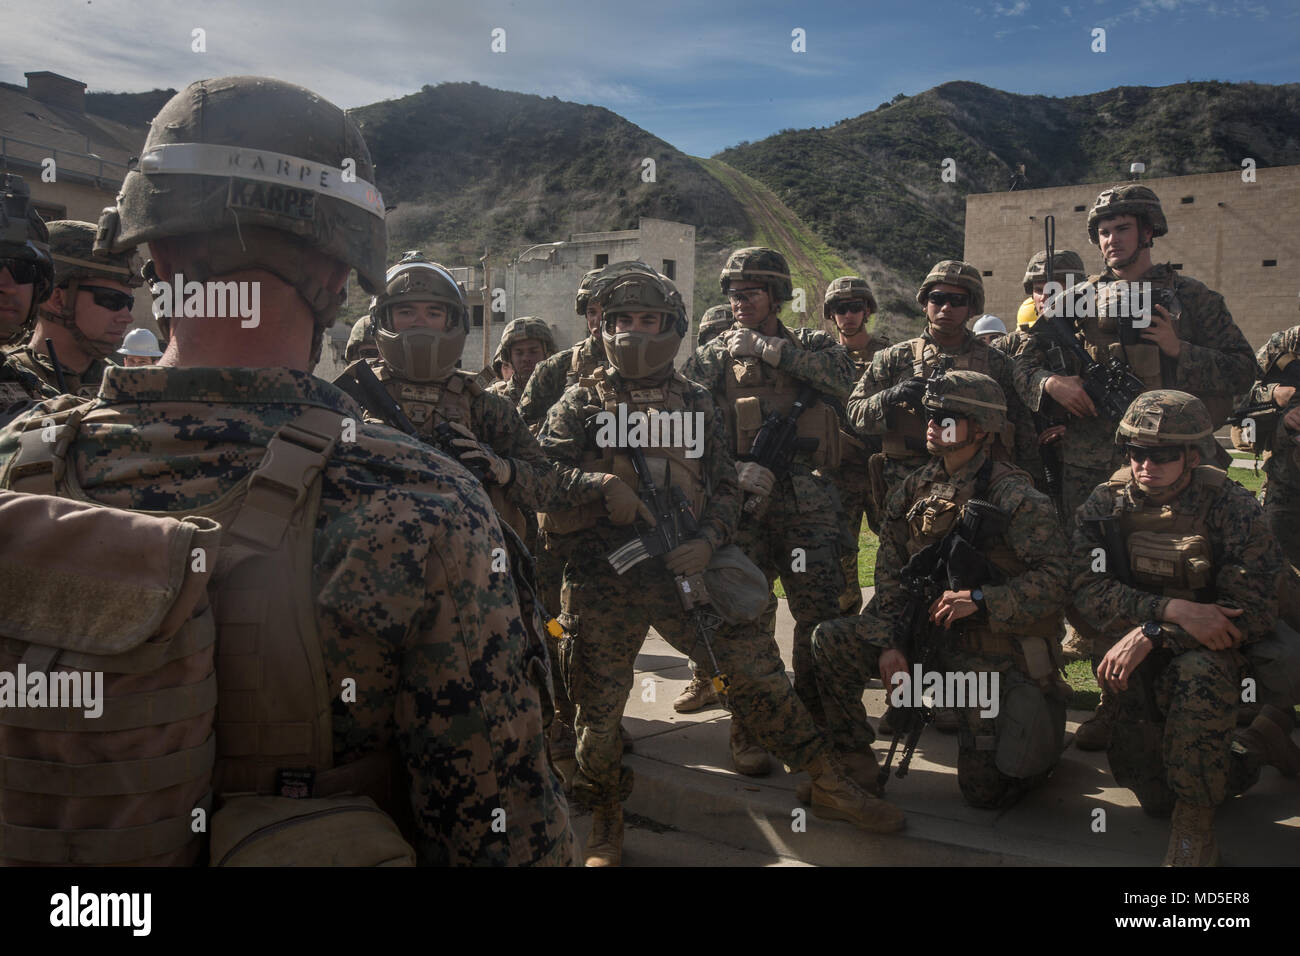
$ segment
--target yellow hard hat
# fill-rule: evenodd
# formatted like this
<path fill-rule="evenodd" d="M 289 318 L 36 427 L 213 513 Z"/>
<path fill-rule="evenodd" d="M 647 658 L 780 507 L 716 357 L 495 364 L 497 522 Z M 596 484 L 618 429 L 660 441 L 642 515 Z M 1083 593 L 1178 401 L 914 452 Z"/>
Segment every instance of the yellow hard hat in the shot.
<path fill-rule="evenodd" d="M 1038 315 L 1034 303 L 1033 297 L 1031 296 L 1025 299 L 1019 308 L 1017 314 L 1017 325 L 1019 329 L 1024 330 L 1030 327 L 1037 321 Z"/>

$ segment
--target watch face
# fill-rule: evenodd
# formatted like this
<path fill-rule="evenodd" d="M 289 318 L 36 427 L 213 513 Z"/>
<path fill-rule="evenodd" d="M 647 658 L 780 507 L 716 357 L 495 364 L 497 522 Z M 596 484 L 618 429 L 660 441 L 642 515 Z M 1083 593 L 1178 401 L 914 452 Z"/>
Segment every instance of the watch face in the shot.
<path fill-rule="evenodd" d="M 1142 627 L 1143 634 L 1150 639 L 1154 639 L 1160 637 L 1162 633 L 1162 628 L 1160 624 L 1155 622 L 1145 622 Z"/>

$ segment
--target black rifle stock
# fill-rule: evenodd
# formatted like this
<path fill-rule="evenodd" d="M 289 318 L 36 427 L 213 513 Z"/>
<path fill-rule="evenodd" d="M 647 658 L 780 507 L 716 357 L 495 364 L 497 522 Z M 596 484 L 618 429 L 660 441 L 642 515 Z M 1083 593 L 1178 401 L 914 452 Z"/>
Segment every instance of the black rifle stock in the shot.
<path fill-rule="evenodd" d="M 641 447 L 633 446 L 622 449 L 630 458 L 639 486 L 636 493 L 654 516 L 655 525 L 608 555 L 607 559 L 619 575 L 649 557 L 666 554 L 699 533 L 698 523 L 681 488 L 671 484 L 671 474 L 667 475 L 664 488 L 657 487 Z M 713 647 L 712 636 L 723 621 L 711 606 L 702 575 L 674 575 L 674 590 L 695 632 L 698 642 L 704 645 L 712 671 L 711 682 L 724 707 L 728 708 L 729 678 L 720 670 Z"/>

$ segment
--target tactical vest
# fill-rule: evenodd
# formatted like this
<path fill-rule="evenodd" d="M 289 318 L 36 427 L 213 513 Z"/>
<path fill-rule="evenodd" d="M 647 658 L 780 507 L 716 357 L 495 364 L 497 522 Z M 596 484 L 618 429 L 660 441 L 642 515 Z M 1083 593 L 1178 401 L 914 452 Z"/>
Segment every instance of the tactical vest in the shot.
<path fill-rule="evenodd" d="M 737 358 L 728 355 L 724 376 L 724 398 L 722 409 L 729 433 L 736 435 L 735 456 L 746 456 L 751 452 L 755 438 L 768 414 L 788 414 L 806 383 L 754 357 Z M 838 416 L 825 402 L 817 401 L 803 411 L 797 422 L 797 437 L 817 439 L 817 448 L 806 457 L 813 468 L 832 469 L 840 465 L 842 458 Z M 799 348 L 795 342 L 787 347 Z"/>
<path fill-rule="evenodd" d="M 565 387 L 567 388 L 579 383 L 586 385 L 597 370 L 603 368 L 603 357 L 585 355 L 582 342 L 571 350 L 570 366 L 566 375 Z"/>
<path fill-rule="evenodd" d="M 1025 472 L 1004 462 L 987 459 L 968 494 L 960 494 L 954 484 L 947 482 L 932 482 L 917 489 L 917 499 L 907 513 L 908 535 L 906 546 L 909 557 L 942 538 L 954 527 L 967 501 L 973 498 L 987 500 L 990 493 L 998 484 L 1014 475 L 1023 476 L 1027 484 L 1031 481 Z M 994 634 L 986 624 L 972 623 L 959 627 L 960 647 L 980 653 L 1011 654 L 1022 658 L 1046 655 L 1054 661 L 1061 617 L 1060 613 L 1053 613 L 1020 628 L 1012 635 L 1002 632 Z M 1008 580 L 1023 574 L 1028 568 L 1002 535 L 976 543 L 981 552 Z M 1027 671 L 1037 678 L 1036 667 L 1030 666 Z M 1035 642 L 1045 638 L 1047 648 Z"/>
<path fill-rule="evenodd" d="M 333 816 L 348 810 L 352 837 L 364 831 L 366 840 L 386 840 L 384 854 L 415 859 L 384 810 L 395 809 L 391 753 L 378 752 L 342 767 L 333 766 L 331 699 L 340 689 L 328 686 L 315 610 L 312 546 L 324 470 L 346 419 L 340 412 L 313 406 L 275 432 L 259 465 L 226 493 L 205 506 L 178 512 L 188 520 L 209 518 L 223 529 L 219 549 L 203 558 L 210 571 L 211 612 L 182 624 L 169 646 L 200 649 L 215 623 L 215 680 L 196 684 L 167 667 L 150 677 L 167 687 L 123 702 L 128 727 L 153 727 L 152 740 L 171 737 L 173 722 L 215 708 L 215 767 L 209 754 L 210 784 L 219 804 L 228 801 L 253 827 L 285 829 L 282 818 L 321 802 L 272 800 L 249 814 L 245 794 L 322 798 L 344 793 L 363 794 L 325 812 Z M 95 829 L 46 829 L 36 841 L 43 862 L 107 862 L 143 828 L 120 829 L 134 803 L 169 783 L 150 763 L 105 744 L 108 760 L 93 774 L 57 772 L 57 760 L 45 774 L 43 800 L 77 805 L 84 797 L 109 795 L 109 819 L 92 822 Z M 67 459 L 86 410 L 80 406 L 31 420 L 20 437 L 20 448 L 2 477 L 7 488 L 91 504 Z M 121 673 L 108 644 L 89 648 L 96 656 L 44 653 L 45 668 L 58 661 Z M 189 808 L 180 817 L 165 821 L 172 829 L 147 846 L 156 849 L 182 837 L 192 839 Z M 144 645 L 155 665 L 181 652 Z M 102 548 L 84 555 L 85 560 L 110 560 Z M 126 692 L 141 665 L 129 662 Z M 167 517 L 167 512 L 119 512 L 124 515 Z M 105 705 L 105 720 L 120 709 L 110 698 Z M 54 419 L 54 442 L 46 441 L 48 419 Z M 188 549 L 177 557 L 182 563 L 196 558 Z M 259 835 L 253 833 L 234 840 L 242 846 Z M 214 840 L 222 810 L 213 817 Z M 100 724 L 84 730 L 108 730 L 111 724 Z"/>
<path fill-rule="evenodd" d="M 927 421 L 918 413 L 906 408 L 894 408 L 895 425 L 882 438 L 882 450 L 886 457 L 897 459 L 911 459 L 920 462 L 929 457 L 925 445 Z M 972 340 L 970 349 L 966 353 L 948 356 L 954 360 L 954 369 L 976 371 L 990 376 L 990 347 L 978 338 Z M 934 344 L 919 336 L 909 343 L 912 353 L 912 378 L 926 377 L 942 353 Z"/>
<path fill-rule="evenodd" d="M 692 414 L 684 398 L 691 384 L 676 372 L 660 386 L 651 388 L 614 388 L 603 367 L 592 373 L 589 387 L 595 391 L 599 405 L 583 408 L 583 421 L 602 411 L 618 417 L 620 404 L 625 404 L 628 418 L 635 412 L 681 412 L 683 416 Z M 667 480 L 681 488 L 698 520 L 710 498 L 704 470 L 704 456 L 688 459 L 683 448 L 661 446 L 642 448 L 653 477 L 659 487 L 667 487 Z M 590 439 L 578 466 L 583 472 L 614 474 L 635 490 L 640 489 L 629 455 L 613 447 L 600 447 Z M 566 534 L 592 527 L 607 514 L 602 501 L 594 501 L 566 510 L 539 513 L 539 527 L 549 533 Z M 710 423 L 705 421 L 705 442 Z"/>
<path fill-rule="evenodd" d="M 1158 345 L 1146 343 L 1124 346 L 1120 340 L 1120 320 L 1110 315 L 1100 316 L 1098 307 L 1089 315 L 1080 320 L 1085 339 L 1084 348 L 1095 361 L 1104 364 L 1112 358 L 1116 358 L 1128 365 L 1135 376 L 1142 380 L 1149 390 L 1164 387 L 1161 365 L 1161 353 Z M 1101 299 L 1105 286 L 1100 284 L 1101 276 L 1089 276 L 1088 281 L 1097 290 L 1097 299 Z M 1173 288 L 1173 282 L 1153 283 L 1153 287 Z M 1180 312 L 1179 304 L 1176 299 L 1171 312 Z"/>
<path fill-rule="evenodd" d="M 1194 514 L 1176 513 L 1170 504 L 1120 511 L 1120 528 L 1128 555 L 1134 586 L 1163 596 L 1203 602 L 1212 601 L 1215 593 L 1215 571 L 1208 516 L 1219 495 L 1205 493 L 1203 502 Z M 1185 494 L 1196 489 L 1220 490 L 1227 479 L 1226 471 L 1210 465 L 1201 465 L 1194 469 Z M 1114 473 L 1107 483 L 1117 493 L 1132 482 L 1131 468 L 1125 466 Z"/>
<path fill-rule="evenodd" d="M 382 380 L 384 387 L 426 440 L 433 443 L 433 430 L 441 422 L 454 422 L 464 426 L 477 435 L 478 431 L 472 417 L 471 400 L 485 391 L 471 373 L 457 370 L 444 382 L 432 383 L 414 383 L 391 377 Z M 522 537 L 528 534 L 527 520 L 522 512 L 496 483 L 488 482 L 483 485 L 500 519 L 508 523 Z"/>

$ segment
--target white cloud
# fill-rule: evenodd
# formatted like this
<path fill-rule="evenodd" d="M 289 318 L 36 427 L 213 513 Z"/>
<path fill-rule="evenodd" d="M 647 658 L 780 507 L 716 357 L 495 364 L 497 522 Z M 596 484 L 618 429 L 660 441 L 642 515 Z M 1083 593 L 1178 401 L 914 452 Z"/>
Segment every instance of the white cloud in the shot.
<path fill-rule="evenodd" d="M 1017 0 L 1011 7 L 1004 7 L 999 3 L 994 2 L 994 14 L 998 16 L 1018 16 L 1022 15 L 1028 11 L 1030 5 L 1028 0 Z"/>

